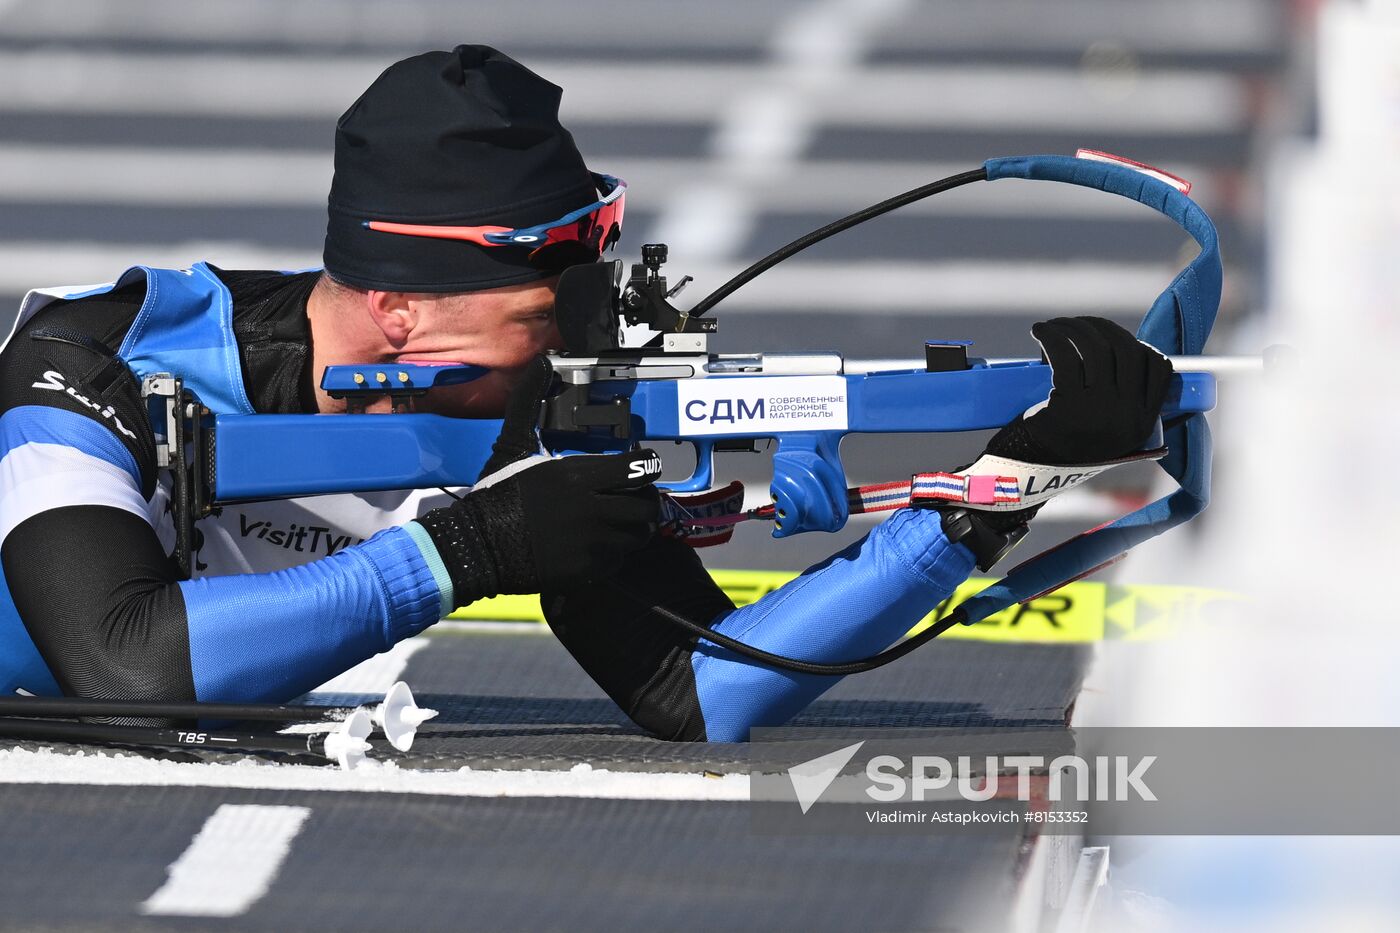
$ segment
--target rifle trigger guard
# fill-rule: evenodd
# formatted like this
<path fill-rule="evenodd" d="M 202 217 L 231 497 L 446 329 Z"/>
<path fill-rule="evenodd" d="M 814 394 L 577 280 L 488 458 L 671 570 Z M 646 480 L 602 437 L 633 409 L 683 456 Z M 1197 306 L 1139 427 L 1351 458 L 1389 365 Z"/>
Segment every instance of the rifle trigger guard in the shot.
<path fill-rule="evenodd" d="M 716 442 L 712 440 L 691 440 L 696 456 L 696 464 L 692 475 L 684 481 L 660 482 L 655 485 L 668 492 L 681 493 L 700 493 L 711 489 L 714 484 L 714 460 L 713 456 Z"/>

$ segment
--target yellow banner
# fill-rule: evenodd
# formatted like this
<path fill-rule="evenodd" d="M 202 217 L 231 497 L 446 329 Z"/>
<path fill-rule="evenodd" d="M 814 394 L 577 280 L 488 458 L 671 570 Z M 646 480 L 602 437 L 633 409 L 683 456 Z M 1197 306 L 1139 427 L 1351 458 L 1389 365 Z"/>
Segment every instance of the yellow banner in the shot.
<path fill-rule="evenodd" d="M 1149 640 L 1167 637 L 1202 619 L 1211 608 L 1242 599 L 1237 594 L 1205 588 L 1078 581 L 1022 605 L 1013 606 L 980 622 L 952 627 L 942 638 L 1017 643 L 1086 643 L 1104 640 Z M 711 575 L 737 606 L 749 605 L 798 575 L 788 571 L 712 570 Z M 544 621 L 537 596 L 512 595 L 481 600 L 453 613 L 451 619 L 533 622 Z M 920 631 L 952 608 L 995 581 L 990 578 L 970 578 L 910 632 Z"/>

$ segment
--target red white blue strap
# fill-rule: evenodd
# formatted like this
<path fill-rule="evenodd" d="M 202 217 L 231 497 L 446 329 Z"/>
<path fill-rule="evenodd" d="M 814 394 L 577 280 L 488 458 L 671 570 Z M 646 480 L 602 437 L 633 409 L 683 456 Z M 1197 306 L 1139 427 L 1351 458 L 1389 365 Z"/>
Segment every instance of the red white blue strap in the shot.
<path fill-rule="evenodd" d="M 848 504 L 851 514 L 857 514 L 892 510 L 920 502 L 962 503 L 972 506 L 1001 506 L 1016 507 L 1021 501 L 1019 482 L 1015 476 L 987 474 L 931 472 L 915 474 L 910 481 L 868 485 L 850 489 Z"/>
<path fill-rule="evenodd" d="M 892 510 L 910 505 L 911 483 L 906 481 L 874 484 L 857 487 L 848 490 L 848 509 L 851 514 L 857 514 Z"/>
<path fill-rule="evenodd" d="M 984 474 L 963 474 L 935 472 L 914 475 L 912 482 L 911 502 L 935 500 L 973 505 L 1019 505 L 1021 501 L 1020 484 L 1015 476 Z"/>
<path fill-rule="evenodd" d="M 909 481 L 873 484 L 847 489 L 849 514 L 889 511 L 921 503 L 949 503 L 984 511 L 1008 511 L 1034 507 L 1115 466 L 1146 459 L 1159 459 L 1166 454 L 1166 448 L 1155 448 L 1105 462 L 1075 466 L 1044 465 L 985 455 L 962 472 L 933 472 L 914 474 Z M 736 482 L 720 489 L 693 495 L 670 494 L 663 497 L 662 532 L 698 547 L 728 542 L 737 523 L 750 520 L 772 520 L 777 517 L 774 505 L 743 510 L 743 485 Z"/>

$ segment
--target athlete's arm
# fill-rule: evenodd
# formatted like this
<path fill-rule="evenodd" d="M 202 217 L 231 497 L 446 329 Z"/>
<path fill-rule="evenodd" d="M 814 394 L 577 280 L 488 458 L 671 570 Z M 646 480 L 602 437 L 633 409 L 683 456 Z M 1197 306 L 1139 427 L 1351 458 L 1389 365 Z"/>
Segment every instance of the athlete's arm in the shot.
<path fill-rule="evenodd" d="M 617 566 L 629 545 L 644 542 L 654 528 L 658 507 L 650 473 L 628 478 L 633 457 L 578 458 L 533 464 L 454 505 L 320 560 L 278 572 L 179 581 L 156 530 L 163 519 L 150 429 L 134 376 L 101 344 L 81 336 L 25 333 L 6 350 L 0 392 L 0 489 L 0 555 L 11 596 L 30 636 L 65 693 L 88 696 L 242 701 L 290 699 L 433 623 L 457 605 L 500 592 L 534 592 L 542 584 L 573 584 Z"/>
<path fill-rule="evenodd" d="M 858 542 L 749 606 L 735 609 L 709 577 L 695 555 L 675 541 L 658 540 L 613 579 L 641 600 L 608 586 L 544 594 L 542 603 L 548 622 L 572 654 L 634 721 L 661 737 L 682 740 L 745 741 L 752 726 L 781 726 L 841 678 L 776 670 L 674 629 L 653 607 L 661 606 L 767 652 L 814 662 L 837 663 L 868 657 L 894 643 L 968 577 L 975 558 L 965 545 L 948 541 L 938 512 L 902 508 Z M 1164 357 L 1109 321 L 1079 318 L 1037 324 L 1033 330 L 1054 370 L 1054 388 L 1046 404 L 999 432 L 988 445 L 990 453 L 1055 464 L 1090 463 L 1130 453 L 1147 441 L 1160 411 L 1171 369 Z M 997 520 L 1026 521 L 1030 515 L 1012 515 Z"/>
<path fill-rule="evenodd" d="M 428 563 L 408 531 L 394 528 L 318 564 L 276 573 L 180 582 L 158 534 L 164 506 L 156 479 L 153 437 L 134 377 L 99 340 L 59 327 L 31 326 L 4 353 L 0 386 L 0 555 L 9 591 L 26 628 L 64 693 L 86 696 L 220 700 L 289 698 L 440 618 L 441 595 Z"/>

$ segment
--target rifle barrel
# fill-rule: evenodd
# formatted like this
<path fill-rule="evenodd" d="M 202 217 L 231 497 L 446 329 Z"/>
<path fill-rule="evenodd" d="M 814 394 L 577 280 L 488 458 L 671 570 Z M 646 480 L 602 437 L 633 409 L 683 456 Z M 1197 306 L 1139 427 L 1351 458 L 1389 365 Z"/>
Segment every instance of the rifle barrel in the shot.
<path fill-rule="evenodd" d="M 1168 356 L 1177 372 L 1206 372 L 1218 376 L 1263 373 L 1266 368 L 1266 357 L 1245 355 L 1233 356 L 1218 356 L 1199 355 L 1195 356 Z M 925 360 L 911 358 L 905 359 L 890 358 L 886 359 L 849 359 L 845 361 L 845 373 L 857 374 L 890 370 L 924 370 Z M 1023 362 L 1026 358 L 990 358 L 989 363 Z"/>

